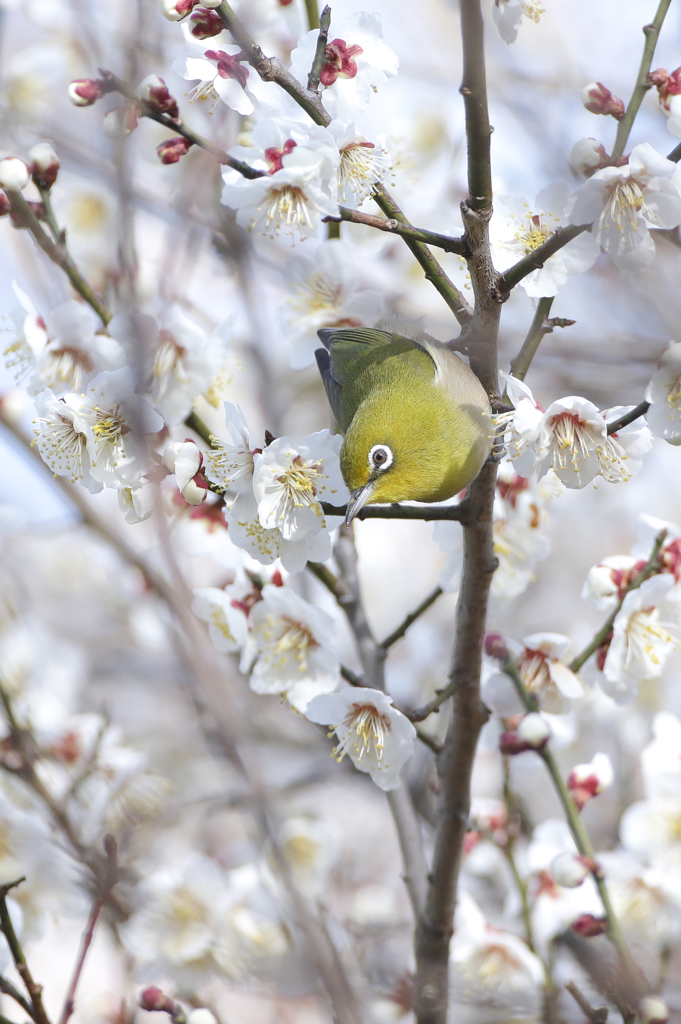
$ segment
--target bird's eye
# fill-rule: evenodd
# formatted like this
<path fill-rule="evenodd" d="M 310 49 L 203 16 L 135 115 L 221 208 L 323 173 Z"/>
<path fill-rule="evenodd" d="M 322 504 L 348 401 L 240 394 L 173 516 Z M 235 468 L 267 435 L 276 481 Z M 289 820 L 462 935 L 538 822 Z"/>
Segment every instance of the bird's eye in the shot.
<path fill-rule="evenodd" d="M 369 452 L 368 459 L 370 469 L 381 472 L 385 471 L 390 468 L 393 462 L 393 454 L 391 449 L 387 445 L 381 444 L 373 446 Z"/>

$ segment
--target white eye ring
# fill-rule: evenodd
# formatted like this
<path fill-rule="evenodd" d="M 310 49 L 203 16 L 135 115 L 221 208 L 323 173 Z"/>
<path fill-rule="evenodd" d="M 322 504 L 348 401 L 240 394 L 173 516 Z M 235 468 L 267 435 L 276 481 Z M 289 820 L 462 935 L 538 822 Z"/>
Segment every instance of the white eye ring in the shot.
<path fill-rule="evenodd" d="M 383 472 L 387 471 L 392 466 L 394 457 L 392 451 L 386 444 L 376 444 L 370 450 L 368 454 L 368 460 L 369 466 L 372 471 Z"/>

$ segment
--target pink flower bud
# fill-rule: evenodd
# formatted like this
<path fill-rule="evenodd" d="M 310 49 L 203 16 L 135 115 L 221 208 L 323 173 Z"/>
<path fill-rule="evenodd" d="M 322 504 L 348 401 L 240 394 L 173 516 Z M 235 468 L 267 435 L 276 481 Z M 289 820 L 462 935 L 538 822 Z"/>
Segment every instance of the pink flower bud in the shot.
<path fill-rule="evenodd" d="M 138 110 L 133 106 L 127 105 L 114 108 L 106 114 L 103 120 L 103 131 L 109 138 L 116 139 L 121 139 L 127 137 L 137 127 L 138 121 Z"/>
<path fill-rule="evenodd" d="M 10 212 L 11 208 L 9 200 L 4 192 L 0 191 L 0 217 L 7 216 Z"/>
<path fill-rule="evenodd" d="M 200 39 L 210 38 L 219 34 L 223 31 L 224 26 L 218 15 L 212 10 L 199 8 L 194 11 L 190 17 L 190 32 L 195 38 Z"/>
<path fill-rule="evenodd" d="M 157 147 L 157 153 L 162 163 L 166 165 L 176 163 L 185 155 L 192 144 L 190 141 L 181 136 L 177 136 L 166 140 Z"/>
<path fill-rule="evenodd" d="M 596 82 L 589 85 L 583 89 L 580 98 L 582 103 L 587 110 L 595 114 L 612 116 L 619 121 L 624 117 L 625 107 L 622 99 L 613 95 L 602 83 Z"/>
<path fill-rule="evenodd" d="M 74 105 L 81 106 L 88 106 L 94 104 L 103 94 L 100 83 L 91 79 L 78 79 L 72 81 L 68 88 L 69 98 Z"/>
<path fill-rule="evenodd" d="M 140 83 L 139 90 L 140 97 L 147 102 L 158 112 L 167 114 L 173 118 L 177 118 L 179 113 L 177 103 L 170 94 L 163 79 L 154 74 L 150 74 Z"/>
<path fill-rule="evenodd" d="M 504 663 L 508 659 L 509 653 L 505 640 L 501 634 L 495 633 L 490 633 L 485 636 L 484 641 L 484 651 L 487 656 Z"/>
<path fill-rule="evenodd" d="M 646 996 L 640 1001 L 638 1014 L 641 1024 L 666 1024 L 670 1016 L 670 1011 L 665 1002 L 656 996 Z"/>
<path fill-rule="evenodd" d="M 558 884 L 567 888 L 574 888 L 579 886 L 587 876 L 589 872 L 583 861 L 577 856 L 568 852 L 557 855 L 553 860 L 550 869 L 553 880 Z"/>
<path fill-rule="evenodd" d="M 140 993 L 138 1000 L 139 1006 L 143 1009 L 150 1011 L 160 1011 L 172 1014 L 174 1010 L 175 1006 L 174 1000 L 163 992 L 157 986 L 149 986 Z"/>
<path fill-rule="evenodd" d="M 669 73 L 663 68 L 659 68 L 652 72 L 648 76 L 648 83 L 655 85 L 658 91 L 659 101 L 665 111 L 669 112 L 670 108 L 670 97 L 681 94 L 681 67 Z"/>
<path fill-rule="evenodd" d="M 178 21 L 185 18 L 199 2 L 199 0 L 161 0 L 161 6 L 163 15 L 170 21 Z"/>
<path fill-rule="evenodd" d="M 60 166 L 59 158 L 53 146 L 48 142 L 37 143 L 27 152 L 30 163 L 30 171 L 34 181 L 39 186 L 49 190 L 56 180 Z"/>
<path fill-rule="evenodd" d="M 28 185 L 30 178 L 29 170 L 26 164 L 22 160 L 12 157 L 6 157 L 0 161 L 0 186 L 6 190 L 11 191 L 21 191 Z"/>
<path fill-rule="evenodd" d="M 575 766 L 568 779 L 568 788 L 579 811 L 590 800 L 612 784 L 614 775 L 611 763 L 607 755 L 600 753 L 595 755 L 590 763 Z"/>
<path fill-rule="evenodd" d="M 589 938 L 598 936 L 607 932 L 609 927 L 607 918 L 603 917 L 595 917 L 594 915 L 586 913 L 581 915 L 572 923 L 571 928 L 579 935 L 585 938 Z"/>
<path fill-rule="evenodd" d="M 579 140 L 572 148 L 570 156 L 570 165 L 577 172 L 589 177 L 598 170 L 610 165 L 610 158 L 602 144 L 591 138 L 585 138 Z"/>

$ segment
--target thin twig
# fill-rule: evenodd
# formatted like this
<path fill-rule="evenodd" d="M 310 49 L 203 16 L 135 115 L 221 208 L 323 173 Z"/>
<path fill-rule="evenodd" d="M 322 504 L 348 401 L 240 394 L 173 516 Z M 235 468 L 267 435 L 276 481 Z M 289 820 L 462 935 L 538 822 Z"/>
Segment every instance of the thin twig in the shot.
<path fill-rule="evenodd" d="M 378 645 L 384 650 L 387 650 L 405 635 L 410 626 L 424 613 L 432 606 L 443 593 L 442 588 L 438 586 L 418 605 L 416 609 L 407 615 L 401 624 Z"/>
<path fill-rule="evenodd" d="M 386 506 L 376 505 L 363 507 L 354 518 L 359 520 L 372 519 L 388 519 L 436 521 L 463 521 L 468 514 L 469 506 L 462 503 L 456 505 L 416 506 L 395 504 Z M 334 506 L 321 501 L 321 508 L 326 515 L 345 517 L 345 506 Z"/>
<path fill-rule="evenodd" d="M 102 302 L 87 283 L 76 267 L 64 246 L 52 240 L 44 230 L 28 203 L 19 191 L 6 190 L 12 211 L 21 225 L 29 230 L 38 245 L 51 261 L 65 272 L 73 287 L 94 310 L 105 325 L 110 321 L 111 315 Z"/>
<path fill-rule="evenodd" d="M 59 1024 L 67 1024 L 75 1009 L 75 996 L 89 948 L 91 944 L 98 918 L 111 890 L 118 880 L 117 851 L 117 844 L 113 835 L 107 834 L 103 840 L 106 857 L 106 869 L 96 898 L 91 909 L 86 927 L 82 937 L 79 953 L 65 998 Z"/>
<path fill-rule="evenodd" d="M 540 344 L 544 336 L 552 331 L 553 327 L 546 322 L 554 300 L 554 297 L 544 297 L 539 299 L 532 322 L 518 355 L 510 363 L 510 373 L 519 380 L 524 380 L 526 374 Z"/>
<path fill-rule="evenodd" d="M 640 404 L 607 425 L 607 431 L 608 435 L 614 434 L 637 419 L 645 415 L 650 407 L 650 403 L 644 400 Z"/>
<path fill-rule="evenodd" d="M 564 986 L 576 1002 L 591 1024 L 606 1024 L 608 1017 L 608 1008 L 604 1006 L 597 1008 L 593 1008 L 581 991 L 573 981 L 568 981 Z"/>
<path fill-rule="evenodd" d="M 33 1007 L 8 979 L 0 975 L 0 992 L 11 997 L 14 1001 L 18 1003 L 31 1019 L 35 1020 L 35 1013 Z"/>
<path fill-rule="evenodd" d="M 23 982 L 29 997 L 33 1010 L 32 1017 L 36 1024 L 51 1024 L 42 1002 L 42 987 L 34 981 L 20 943 L 15 933 L 6 902 L 6 895 L 26 878 L 21 878 L 15 881 L 0 886 L 0 928 L 6 939 L 17 971 Z"/>
<path fill-rule="evenodd" d="M 615 161 L 622 156 L 637 114 L 646 92 L 651 86 L 647 80 L 660 31 L 670 4 L 672 0 L 660 0 L 657 10 L 652 23 L 645 25 L 643 29 L 645 40 L 643 53 L 635 86 L 624 116 L 618 125 L 616 137 L 610 160 Z"/>
<path fill-rule="evenodd" d="M 462 256 L 466 255 L 467 249 L 463 238 L 431 231 L 403 223 L 394 218 L 386 219 L 357 210 L 353 210 L 340 206 L 338 217 L 325 216 L 323 222 L 330 224 L 345 221 L 364 225 L 385 232 L 398 235 L 404 238 L 429 245 L 433 245 L 446 251 Z"/>
<path fill-rule="evenodd" d="M 135 105 L 141 115 L 157 122 L 176 134 L 182 136 L 192 143 L 209 152 L 220 164 L 228 166 L 236 170 L 246 178 L 253 179 L 264 176 L 265 172 L 251 167 L 243 161 L 237 160 L 212 142 L 186 126 L 180 118 L 173 118 L 156 110 L 152 104 L 140 98 L 131 86 L 108 70 L 99 69 L 103 80 L 111 85 L 113 90 L 117 91 Z"/>
<path fill-rule="evenodd" d="M 314 58 L 308 79 L 308 89 L 313 92 L 318 92 L 321 74 L 325 60 L 325 55 L 331 16 L 331 8 L 326 4 L 319 18 L 319 33 L 316 46 Z M 316 10 L 316 0 L 310 0 L 314 5 Z"/>
<path fill-rule="evenodd" d="M 381 690 L 385 688 L 384 675 L 385 652 L 379 647 L 374 638 L 366 616 L 360 592 L 360 587 L 357 572 L 357 559 L 353 536 L 352 528 L 341 527 L 334 550 L 334 555 L 340 571 L 339 592 L 336 598 L 347 618 L 354 637 L 363 671 L 369 686 Z"/>
<path fill-rule="evenodd" d="M 659 554 L 667 534 L 664 529 L 656 538 L 650 557 L 639 573 L 634 577 L 627 587 L 623 595 L 602 626 L 589 643 L 571 662 L 569 668 L 576 673 L 595 652 L 607 641 L 612 631 L 614 622 L 621 608 L 625 598 L 630 592 L 637 589 L 652 575 L 660 571 L 659 560 Z"/>

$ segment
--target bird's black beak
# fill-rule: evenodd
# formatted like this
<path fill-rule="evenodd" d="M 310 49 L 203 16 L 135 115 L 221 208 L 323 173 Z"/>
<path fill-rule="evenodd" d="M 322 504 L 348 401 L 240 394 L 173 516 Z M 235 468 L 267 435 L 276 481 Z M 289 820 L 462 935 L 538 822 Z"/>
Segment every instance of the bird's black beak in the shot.
<path fill-rule="evenodd" d="M 369 500 L 376 484 L 374 480 L 369 480 L 365 485 L 351 492 L 349 501 L 346 508 L 345 524 L 348 528 L 353 519 Z"/>

